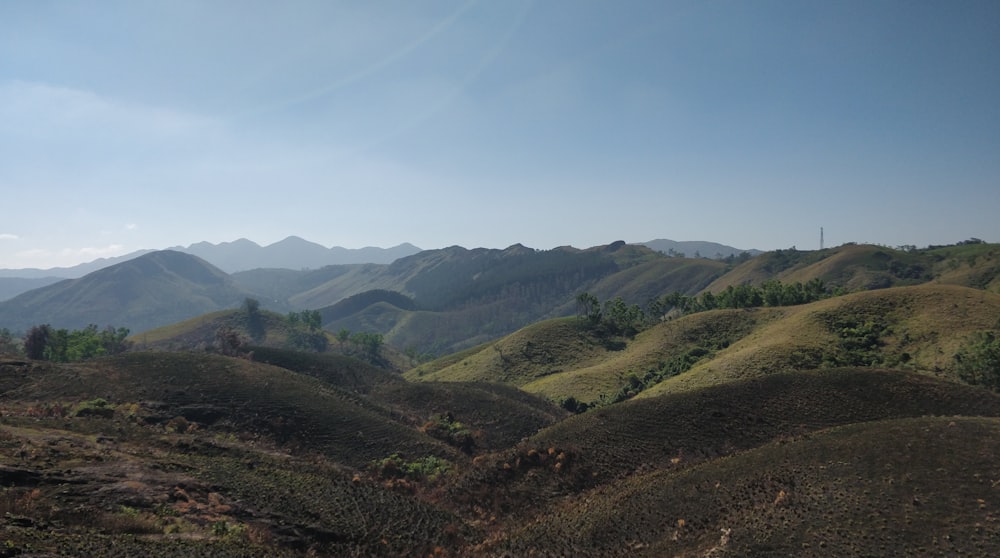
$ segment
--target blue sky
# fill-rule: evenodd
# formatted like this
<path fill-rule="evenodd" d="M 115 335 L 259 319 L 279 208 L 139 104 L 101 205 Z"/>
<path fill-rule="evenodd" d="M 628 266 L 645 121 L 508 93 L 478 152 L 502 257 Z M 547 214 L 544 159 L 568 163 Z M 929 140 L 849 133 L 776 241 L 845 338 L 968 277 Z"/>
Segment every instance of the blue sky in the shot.
<path fill-rule="evenodd" d="M 978 238 L 1000 242 L 1000 5 L 994 1 L 711 2 L 547 0 L 457 1 L 55 1 L 0 2 L 0 197 L 6 210 L 0 224 L 0 268 L 66 266 L 141 249 L 248 238 L 264 245 L 294 234 L 328 246 L 389 246 L 408 241 L 423 248 L 591 245 L 661 238 L 716 241 L 742 248 L 817 248 L 822 225 L 829 245 L 851 242 L 928 245 Z"/>

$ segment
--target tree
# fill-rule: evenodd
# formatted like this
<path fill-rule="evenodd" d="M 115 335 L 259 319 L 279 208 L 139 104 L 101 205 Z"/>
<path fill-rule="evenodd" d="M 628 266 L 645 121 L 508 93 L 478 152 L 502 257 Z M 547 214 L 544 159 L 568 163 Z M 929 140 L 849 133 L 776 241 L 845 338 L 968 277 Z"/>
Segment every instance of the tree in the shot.
<path fill-rule="evenodd" d="M 111 355 L 123 353 L 132 347 L 132 342 L 127 340 L 130 333 L 128 328 L 121 327 L 116 329 L 109 324 L 100 334 L 100 343 L 105 353 Z"/>
<path fill-rule="evenodd" d="M 245 339 L 240 335 L 238 331 L 228 327 L 220 327 L 216 332 L 216 336 L 215 343 L 216 347 L 221 354 L 228 356 L 241 356 L 243 353 L 243 348 L 245 344 Z"/>
<path fill-rule="evenodd" d="M 337 341 L 342 345 L 346 343 L 351 337 L 351 331 L 346 328 L 342 328 L 337 332 L 336 337 Z"/>
<path fill-rule="evenodd" d="M 377 333 L 357 332 L 351 336 L 351 341 L 359 347 L 370 362 L 375 362 L 379 357 L 384 340 L 382 335 Z"/>
<path fill-rule="evenodd" d="M 264 338 L 266 332 L 264 325 L 263 318 L 260 312 L 260 302 L 254 298 L 246 297 L 240 309 L 245 313 L 247 331 L 253 341 L 259 341 Z"/>
<path fill-rule="evenodd" d="M 48 324 L 38 325 L 32 327 L 27 334 L 24 340 L 24 351 L 27 358 L 37 360 L 41 360 L 45 358 L 45 354 L 51 334 L 52 330 Z"/>
<path fill-rule="evenodd" d="M 23 344 L 19 345 L 10 330 L 6 328 L 0 328 L 0 354 L 20 354 L 23 350 Z"/>
<path fill-rule="evenodd" d="M 630 336 L 635 334 L 646 316 L 638 305 L 628 305 L 619 297 L 604 302 L 603 317 L 602 322 L 614 333 Z"/>
<path fill-rule="evenodd" d="M 576 298 L 578 309 L 578 315 L 587 319 L 592 323 L 596 324 L 601 321 L 602 314 L 600 301 L 592 294 L 585 292 L 580 294 Z"/>
<path fill-rule="evenodd" d="M 312 331 L 320 330 L 322 327 L 322 316 L 320 312 L 316 310 L 308 311 L 309 310 L 301 312 L 301 319 L 308 329 Z"/>

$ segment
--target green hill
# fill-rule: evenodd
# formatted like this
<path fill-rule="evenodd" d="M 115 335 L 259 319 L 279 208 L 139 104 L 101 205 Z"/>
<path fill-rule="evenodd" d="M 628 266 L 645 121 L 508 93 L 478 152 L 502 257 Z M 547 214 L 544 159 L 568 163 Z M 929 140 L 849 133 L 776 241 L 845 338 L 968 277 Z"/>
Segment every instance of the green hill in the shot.
<path fill-rule="evenodd" d="M 982 290 L 946 285 L 922 285 L 857 293 L 796 307 L 756 310 L 750 312 L 767 311 L 775 316 L 743 338 L 693 367 L 690 371 L 667 380 L 639 395 L 643 397 L 695 388 L 782 371 L 840 366 L 867 365 L 898 367 L 954 377 L 954 355 L 974 332 L 996 329 L 1000 313 L 1000 296 Z"/>
<path fill-rule="evenodd" d="M 1000 245 L 983 243 L 961 243 L 953 246 L 900 250 L 880 246 L 851 244 L 817 251 L 779 250 L 764 253 L 737 266 L 711 283 L 706 290 L 717 293 L 729 286 L 744 284 L 758 285 L 766 280 L 779 280 L 786 283 L 799 282 L 805 283 L 813 279 L 820 279 L 830 286 L 841 287 L 851 291 L 867 290 L 934 282 L 972 287 L 1000 293 Z"/>
<path fill-rule="evenodd" d="M 625 393 L 647 397 L 784 371 L 849 366 L 898 367 L 954 377 L 954 356 L 974 332 L 994 330 L 1000 313 L 1000 295 L 960 286 L 931 284 L 856 293 L 799 306 L 709 311 L 693 314 L 662 322 L 638 334 L 634 339 L 609 339 L 598 335 L 584 320 L 573 318 L 541 322 L 483 346 L 420 366 L 406 373 L 407 379 L 429 381 L 491 381 L 505 383 L 557 400 L 571 396 L 581 402 L 606 402 Z"/>

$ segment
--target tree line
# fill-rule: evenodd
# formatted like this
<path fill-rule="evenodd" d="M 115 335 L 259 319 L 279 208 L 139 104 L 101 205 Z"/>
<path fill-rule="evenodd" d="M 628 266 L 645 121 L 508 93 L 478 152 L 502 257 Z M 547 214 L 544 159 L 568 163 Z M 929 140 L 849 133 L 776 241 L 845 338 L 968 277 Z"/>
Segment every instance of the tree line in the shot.
<path fill-rule="evenodd" d="M 22 339 L 18 340 L 7 328 L 0 329 L 0 352 L 15 354 L 21 354 L 30 359 L 57 362 L 68 362 L 84 360 L 101 356 L 119 354 L 129 349 L 133 343 L 126 339 L 131 331 L 127 328 L 115 328 L 109 325 L 101 331 L 96 324 L 91 324 L 82 329 L 74 330 L 55 328 L 48 324 L 32 326 Z"/>
<path fill-rule="evenodd" d="M 717 293 L 707 291 L 699 295 L 689 296 L 679 292 L 675 292 L 650 300 L 645 309 L 636 304 L 627 304 L 619 297 L 602 302 L 595 296 L 586 292 L 579 294 L 576 299 L 579 316 L 609 334 L 631 336 L 670 315 L 686 315 L 709 310 L 788 306 L 805 304 L 847 293 L 841 288 L 830 289 L 818 277 L 807 282 L 783 283 L 776 280 L 769 280 L 758 286 L 744 284 L 735 286 L 731 285 Z"/>

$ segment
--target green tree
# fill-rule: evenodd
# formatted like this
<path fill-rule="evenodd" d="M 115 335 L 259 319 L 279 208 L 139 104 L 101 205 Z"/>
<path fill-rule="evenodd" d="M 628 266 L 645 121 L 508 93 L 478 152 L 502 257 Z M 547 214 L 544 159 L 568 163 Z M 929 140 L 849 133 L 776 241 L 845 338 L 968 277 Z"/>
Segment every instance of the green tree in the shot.
<path fill-rule="evenodd" d="M 16 341 L 14 336 L 8 328 L 0 328 L 0 354 L 20 354 L 23 350 L 23 342 L 21 345 Z"/>
<path fill-rule="evenodd" d="M 357 332 L 351 336 L 351 341 L 360 348 L 365 356 L 369 361 L 374 362 L 378 360 L 384 340 L 382 334 L 363 332 Z"/>
<path fill-rule="evenodd" d="M 109 324 L 100 334 L 100 343 L 103 348 L 105 353 L 110 355 L 119 354 L 128 350 L 132 346 L 132 342 L 127 340 L 130 333 L 128 328 L 121 327 L 116 329 Z"/>
<path fill-rule="evenodd" d="M 602 322 L 614 333 L 630 336 L 637 332 L 645 318 L 644 313 L 638 305 L 628 305 L 619 296 L 604 303 Z"/>
<path fill-rule="evenodd" d="M 322 327 L 322 316 L 320 312 L 316 310 L 309 311 L 303 311 L 301 315 L 303 323 L 307 326 L 307 328 L 313 331 L 320 330 Z"/>
<path fill-rule="evenodd" d="M 50 329 L 50 331 L 43 358 L 50 361 L 57 362 L 68 362 L 69 358 L 68 352 L 69 348 L 69 331 L 63 327 L 59 329 Z"/>
<path fill-rule="evenodd" d="M 342 328 L 337 332 L 336 337 L 337 341 L 342 345 L 346 343 L 351 337 L 351 331 L 346 328 Z"/>

